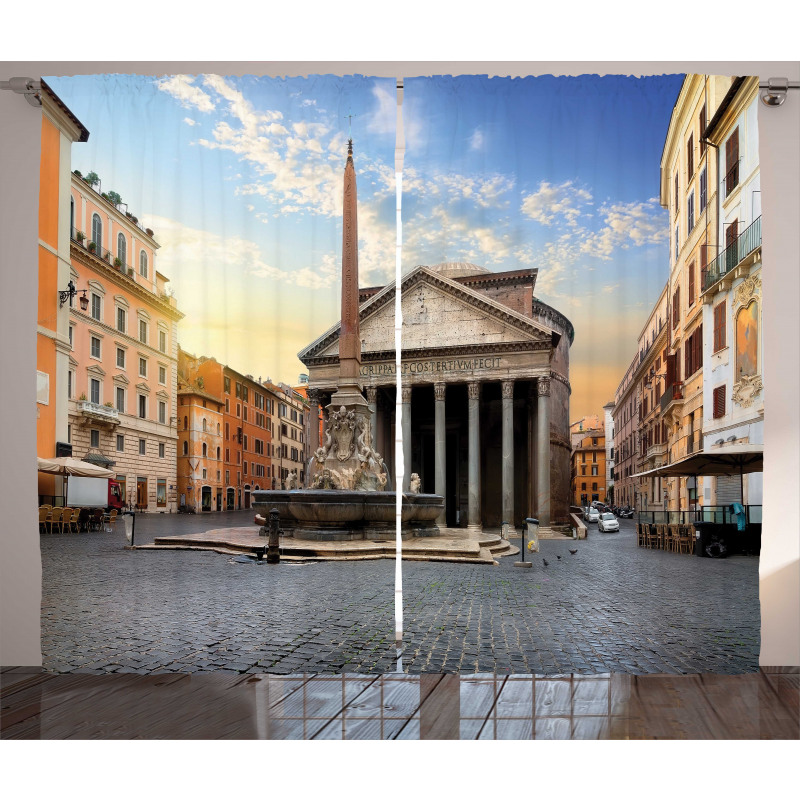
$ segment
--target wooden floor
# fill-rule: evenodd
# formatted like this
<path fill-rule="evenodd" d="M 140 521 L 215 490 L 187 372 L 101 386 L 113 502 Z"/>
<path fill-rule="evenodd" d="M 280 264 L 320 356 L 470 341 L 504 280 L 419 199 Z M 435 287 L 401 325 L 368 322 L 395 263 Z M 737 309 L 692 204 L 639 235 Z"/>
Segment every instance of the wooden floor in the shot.
<path fill-rule="evenodd" d="M 800 739 L 800 675 L 795 667 L 735 676 L 699 675 L 692 676 L 566 675 L 562 676 L 429 674 L 261 675 L 60 675 L 6 667 L 0 675 L 1 706 L 0 727 L 2 739 L 427 739 Z"/>

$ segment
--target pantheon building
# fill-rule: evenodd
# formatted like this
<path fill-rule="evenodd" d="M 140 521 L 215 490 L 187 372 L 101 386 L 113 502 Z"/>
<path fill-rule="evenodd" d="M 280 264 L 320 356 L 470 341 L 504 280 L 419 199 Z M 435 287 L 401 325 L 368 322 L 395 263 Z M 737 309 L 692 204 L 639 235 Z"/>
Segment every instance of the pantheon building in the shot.
<path fill-rule="evenodd" d="M 413 268 L 402 280 L 402 421 L 406 480 L 413 471 L 421 477 L 421 491 L 444 495 L 447 516 L 439 521 L 449 527 L 497 528 L 506 523 L 520 528 L 527 516 L 537 516 L 544 527 L 568 523 L 570 472 L 569 416 L 569 351 L 574 335 L 573 325 L 560 312 L 534 298 L 537 269 L 494 272 L 470 263 L 453 262 Z M 360 289 L 361 387 L 373 412 L 373 444 L 392 472 L 394 468 L 396 381 L 394 325 L 395 283 L 386 286 Z M 312 420 L 316 406 L 326 407 L 337 387 L 339 323 L 298 354 L 308 370 Z M 311 453 L 316 448 L 312 426 Z"/>

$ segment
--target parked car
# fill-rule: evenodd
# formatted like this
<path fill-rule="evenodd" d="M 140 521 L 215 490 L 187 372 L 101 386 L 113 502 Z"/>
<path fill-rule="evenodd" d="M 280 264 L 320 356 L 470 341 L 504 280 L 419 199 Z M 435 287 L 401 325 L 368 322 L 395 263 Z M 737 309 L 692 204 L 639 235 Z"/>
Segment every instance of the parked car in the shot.
<path fill-rule="evenodd" d="M 615 516 L 609 512 L 601 514 L 598 523 L 598 530 L 604 532 L 619 531 L 619 523 Z"/>
<path fill-rule="evenodd" d="M 597 523 L 600 518 L 600 512 L 595 508 L 590 506 L 587 510 L 585 516 L 586 521 L 592 523 L 592 522 Z"/>
<path fill-rule="evenodd" d="M 634 515 L 634 510 L 627 506 L 620 510 L 619 517 L 625 519 L 632 519 Z"/>

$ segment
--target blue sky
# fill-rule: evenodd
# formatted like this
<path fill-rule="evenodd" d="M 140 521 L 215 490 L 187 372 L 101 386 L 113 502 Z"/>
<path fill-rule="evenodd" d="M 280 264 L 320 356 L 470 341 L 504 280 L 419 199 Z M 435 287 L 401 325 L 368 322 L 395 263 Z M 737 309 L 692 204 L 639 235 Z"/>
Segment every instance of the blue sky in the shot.
<path fill-rule="evenodd" d="M 258 77 L 105 75 L 46 79 L 90 131 L 89 143 L 72 146 L 73 168 L 100 174 L 103 190 L 115 189 L 160 243 L 156 267 L 170 279 L 181 309 L 187 314 L 180 327 L 180 344 L 193 353 L 212 355 L 242 371 L 292 382 L 303 368 L 294 354 L 338 319 L 342 180 L 350 112 L 358 177 L 360 284 L 379 285 L 393 278 L 395 251 L 394 185 L 395 81 L 356 76 L 277 79 Z M 403 106 L 406 143 L 403 196 L 404 269 L 445 260 L 468 260 L 495 270 L 538 267 L 537 295 L 566 314 L 574 325 L 572 417 L 598 410 L 609 398 L 635 350 L 637 333 L 668 274 L 667 215 L 657 202 L 660 153 L 683 76 L 492 79 L 464 76 L 407 79 Z"/>

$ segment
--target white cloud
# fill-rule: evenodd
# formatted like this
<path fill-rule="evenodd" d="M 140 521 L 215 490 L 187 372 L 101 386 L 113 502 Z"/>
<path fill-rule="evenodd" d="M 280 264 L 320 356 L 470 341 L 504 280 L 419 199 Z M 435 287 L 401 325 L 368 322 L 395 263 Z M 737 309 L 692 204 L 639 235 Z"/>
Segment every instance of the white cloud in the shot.
<path fill-rule="evenodd" d="M 544 225 L 549 226 L 556 222 L 563 222 L 573 226 L 577 224 L 577 218 L 581 215 L 583 206 L 591 203 L 592 197 L 591 192 L 579 187 L 575 187 L 571 180 L 555 186 L 543 180 L 536 192 L 524 196 L 521 207 L 522 213 Z"/>
<path fill-rule="evenodd" d="M 604 204 L 598 211 L 603 221 L 603 227 L 598 231 L 587 235 L 581 245 L 581 252 L 593 255 L 604 260 L 610 260 L 616 248 L 626 249 L 631 246 L 636 247 L 661 244 L 668 241 L 668 228 L 666 222 L 666 213 L 654 199 L 646 202 Z"/>
<path fill-rule="evenodd" d="M 483 147 L 485 139 L 483 132 L 477 127 L 472 134 L 469 139 L 469 145 L 471 150 L 476 151 L 481 150 Z"/>
<path fill-rule="evenodd" d="M 201 284 L 205 287 L 240 286 L 250 277 L 261 278 L 311 289 L 327 289 L 334 285 L 339 278 L 338 271 L 331 271 L 329 260 L 324 257 L 317 268 L 309 267 L 293 270 L 279 268 L 265 261 L 258 244 L 245 238 L 233 236 L 223 236 L 187 226 L 175 220 L 161 217 L 151 217 L 161 247 L 158 254 L 158 270 L 175 280 L 177 295 L 179 285 L 182 289 L 190 285 Z"/>
<path fill-rule="evenodd" d="M 215 105 L 209 95 L 194 84 L 196 78 L 188 75 L 174 75 L 156 82 L 158 89 L 168 93 L 179 101 L 184 108 L 195 108 L 202 112 L 210 112 L 215 109 Z"/>
<path fill-rule="evenodd" d="M 197 121 L 191 118 L 187 117 L 185 117 L 183 121 L 188 125 L 193 127 L 194 126 L 198 124 Z"/>

